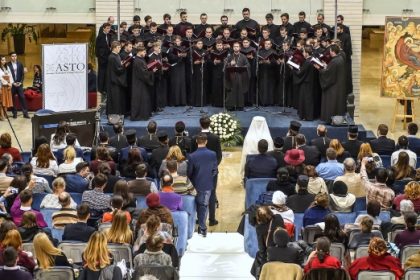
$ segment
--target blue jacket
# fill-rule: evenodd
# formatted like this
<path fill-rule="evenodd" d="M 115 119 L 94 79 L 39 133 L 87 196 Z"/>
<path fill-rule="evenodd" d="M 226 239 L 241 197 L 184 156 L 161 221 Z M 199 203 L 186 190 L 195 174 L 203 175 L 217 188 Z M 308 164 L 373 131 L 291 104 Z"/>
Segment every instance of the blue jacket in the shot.
<path fill-rule="evenodd" d="M 214 189 L 214 178 L 217 174 L 218 170 L 217 169 L 218 162 L 217 161 L 216 153 L 204 147 L 205 148 L 199 148 L 194 152 L 189 155 L 188 160 L 188 175 L 193 185 L 197 191 L 206 191 Z"/>
<path fill-rule="evenodd" d="M 148 162 L 149 158 L 147 151 L 144 148 L 136 146 L 129 146 L 124 148 L 120 149 L 119 160 L 120 165 L 121 163 L 128 160 L 128 155 L 131 149 L 135 148 L 139 149 L 140 152 L 144 162 Z"/>
<path fill-rule="evenodd" d="M 273 157 L 269 155 L 265 154 L 258 154 L 248 160 L 245 166 L 245 177 L 248 178 L 276 178 L 277 163 L 276 159 Z"/>
<path fill-rule="evenodd" d="M 323 222 L 326 215 L 330 213 L 330 210 L 320 206 L 316 205 L 315 206 L 308 208 L 305 212 L 303 218 L 303 226 L 305 227 L 309 225 L 313 225 L 317 223 Z"/>
<path fill-rule="evenodd" d="M 88 189 L 89 184 L 89 180 L 85 178 L 84 178 L 77 173 L 75 174 L 68 174 L 64 177 L 66 184 L 66 190 L 67 192 L 76 193 L 82 193 Z"/>

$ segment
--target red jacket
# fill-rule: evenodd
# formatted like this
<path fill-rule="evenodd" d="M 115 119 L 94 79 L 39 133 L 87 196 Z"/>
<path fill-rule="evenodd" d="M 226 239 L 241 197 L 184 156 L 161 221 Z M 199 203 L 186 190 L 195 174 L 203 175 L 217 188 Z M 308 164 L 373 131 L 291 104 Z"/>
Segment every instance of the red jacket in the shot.
<path fill-rule="evenodd" d="M 305 274 L 309 272 L 309 271 L 313 269 L 324 268 L 337 268 L 337 269 L 341 268 L 341 263 L 336 257 L 328 255 L 326 255 L 323 262 L 320 262 L 319 257 L 315 256 L 305 265 L 304 270 Z"/>
<path fill-rule="evenodd" d="M 388 253 L 384 255 L 379 257 L 372 255 L 366 257 L 362 257 L 355 260 L 353 262 L 349 269 L 349 273 L 351 277 L 351 279 L 355 280 L 357 279 L 357 275 L 360 271 L 365 270 L 370 270 L 377 271 L 384 270 L 393 272 L 396 276 L 396 280 L 400 280 L 404 273 L 399 259 L 392 256 Z"/>
<path fill-rule="evenodd" d="M 0 157 L 5 153 L 9 153 L 13 158 L 13 162 L 21 162 L 22 160 L 21 154 L 17 148 L 12 147 L 10 148 L 0 148 Z"/>

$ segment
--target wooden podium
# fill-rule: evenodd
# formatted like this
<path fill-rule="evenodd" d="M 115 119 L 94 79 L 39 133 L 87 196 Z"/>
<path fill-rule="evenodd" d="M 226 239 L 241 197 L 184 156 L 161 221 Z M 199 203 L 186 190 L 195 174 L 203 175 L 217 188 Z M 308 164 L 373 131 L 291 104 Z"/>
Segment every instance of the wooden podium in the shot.
<path fill-rule="evenodd" d="M 415 101 L 419 98 L 415 97 L 398 97 L 400 98 L 396 98 L 394 110 L 392 123 L 391 132 L 394 132 L 395 128 L 395 124 L 397 120 L 397 118 L 402 118 L 403 122 L 403 129 L 405 130 L 407 126 L 407 122 L 406 120 L 407 118 L 411 118 L 413 123 L 415 119 Z M 409 101 L 411 101 L 411 114 L 407 114 L 408 104 Z M 400 111 L 401 105 L 402 104 L 403 111 L 401 114 Z"/>

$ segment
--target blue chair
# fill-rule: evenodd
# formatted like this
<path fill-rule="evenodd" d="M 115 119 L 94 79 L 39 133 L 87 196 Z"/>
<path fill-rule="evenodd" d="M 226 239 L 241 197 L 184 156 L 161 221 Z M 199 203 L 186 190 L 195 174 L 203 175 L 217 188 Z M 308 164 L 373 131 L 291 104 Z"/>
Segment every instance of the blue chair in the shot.
<path fill-rule="evenodd" d="M 343 212 L 333 212 L 334 215 L 336 215 L 341 225 L 342 224 L 353 224 L 357 217 L 356 212 L 351 212 L 347 213 Z"/>
<path fill-rule="evenodd" d="M 192 236 L 195 228 L 196 212 L 196 206 L 195 197 L 190 195 L 182 195 L 183 205 L 183 211 L 186 211 L 188 214 L 188 238 L 189 240 Z"/>
<path fill-rule="evenodd" d="M 255 204 L 256 201 L 260 195 L 266 191 L 266 188 L 269 181 L 275 180 L 275 178 L 254 178 L 250 179 L 247 179 L 245 185 L 246 192 L 245 201 L 245 209 L 248 209 L 251 205 Z"/>
<path fill-rule="evenodd" d="M 32 209 L 40 211 L 40 205 L 42 201 L 47 194 L 48 193 L 35 193 L 33 194 Z"/>
<path fill-rule="evenodd" d="M 52 187 L 52 184 L 54 180 L 57 177 L 46 175 L 35 174 L 36 176 L 44 178 L 48 181 L 49 186 Z"/>
<path fill-rule="evenodd" d="M 30 162 L 31 156 L 32 158 L 32 153 L 30 152 L 21 152 L 22 161 L 26 163 Z"/>
<path fill-rule="evenodd" d="M 84 150 L 83 153 L 83 160 L 86 162 L 90 162 L 91 160 L 91 150 Z"/>
<path fill-rule="evenodd" d="M 383 167 L 387 168 L 391 167 L 391 156 L 389 155 L 380 155 L 380 157 L 382 161 Z"/>
<path fill-rule="evenodd" d="M 298 241 L 301 234 L 301 230 L 303 227 L 303 219 L 304 213 L 294 213 L 294 217 L 295 235 L 295 240 Z"/>
<path fill-rule="evenodd" d="M 390 222 L 391 218 L 390 213 L 389 211 L 381 211 L 379 215 L 380 220 L 383 222 Z M 358 213 L 357 211 L 357 216 L 360 215 L 367 214 L 367 211 L 359 211 Z"/>
<path fill-rule="evenodd" d="M 246 214 L 244 220 L 245 218 L 244 229 L 244 249 L 247 254 L 252 258 L 255 258 L 258 251 L 258 244 L 256 230 L 253 226 L 249 224 L 249 216 L 250 215 Z"/>
<path fill-rule="evenodd" d="M 404 193 L 405 185 L 411 181 L 412 180 L 396 180 L 393 185 L 392 188 L 394 190 L 395 194 L 396 195 Z"/>
<path fill-rule="evenodd" d="M 52 227 L 51 232 L 53 238 L 58 240 L 60 242 L 62 241 L 62 237 L 64 232 L 64 229 L 57 229 L 53 228 Z"/>
<path fill-rule="evenodd" d="M 82 201 L 82 195 L 84 194 L 80 193 L 69 193 L 74 202 L 78 205 L 80 205 Z"/>
<path fill-rule="evenodd" d="M 366 209 L 366 197 L 358 197 L 358 199 L 357 197 L 354 205 L 353 212 L 365 211 Z"/>
<path fill-rule="evenodd" d="M 60 210 L 61 209 L 49 208 L 41 208 L 40 211 L 44 218 L 44 219 L 48 225 L 48 227 L 52 229 L 53 228 L 52 223 L 52 217 L 53 213 L 54 213 Z"/>
<path fill-rule="evenodd" d="M 179 256 L 181 257 L 185 251 L 187 246 L 188 234 L 188 213 L 185 211 L 174 211 L 173 210 L 172 215 L 174 221 L 174 225 L 177 227 L 178 231 L 178 237 L 176 246 L 178 253 Z"/>
<path fill-rule="evenodd" d="M 137 204 L 136 208 L 142 209 L 147 208 L 146 199 L 146 197 L 144 196 L 135 196 Z"/>

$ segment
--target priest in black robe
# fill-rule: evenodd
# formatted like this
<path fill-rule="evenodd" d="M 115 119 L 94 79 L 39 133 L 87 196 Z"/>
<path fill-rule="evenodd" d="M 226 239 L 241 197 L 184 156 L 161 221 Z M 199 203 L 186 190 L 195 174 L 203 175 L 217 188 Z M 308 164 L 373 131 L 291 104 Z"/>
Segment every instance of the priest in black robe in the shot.
<path fill-rule="evenodd" d="M 312 28 L 311 24 L 306 21 L 306 14 L 304 11 L 300 11 L 298 15 L 299 20 L 298 21 L 294 23 L 293 28 L 294 26 L 294 33 L 300 33 L 302 29 L 306 29 L 307 32 L 311 32 Z"/>
<path fill-rule="evenodd" d="M 226 75 L 227 75 L 226 82 L 226 106 L 229 110 L 235 108 L 239 110 L 242 110 L 244 106 L 245 96 L 249 88 L 250 68 L 249 62 L 245 55 L 239 52 L 241 47 L 239 42 L 235 42 L 233 45 L 233 54 L 228 58 L 227 62 Z"/>
<path fill-rule="evenodd" d="M 106 74 L 107 80 L 106 89 L 107 87 L 107 111 L 106 109 L 108 115 L 113 114 L 124 115 L 126 111 L 127 80 L 126 69 L 122 63 L 121 59 L 119 55 L 121 48 L 121 44 L 117 41 L 111 42 L 111 53 L 108 58 L 107 70 Z"/>
<path fill-rule="evenodd" d="M 280 26 L 280 29 L 282 26 L 286 28 L 288 35 L 288 36 L 292 36 L 293 32 L 294 34 L 294 29 L 293 25 L 289 22 L 289 15 L 288 13 L 284 13 L 280 15 L 282 23 Z"/>
<path fill-rule="evenodd" d="M 256 40 L 259 36 L 260 27 L 257 21 L 254 20 L 250 18 L 250 9 L 248 8 L 243 8 L 242 13 L 243 19 L 237 22 L 235 26 L 236 32 L 234 32 L 233 37 L 238 38 L 239 38 L 239 32 L 245 27 L 248 31 L 248 37 L 254 40 Z"/>
<path fill-rule="evenodd" d="M 163 66 L 164 62 L 162 57 L 160 41 L 153 44 L 153 52 L 149 55 L 148 60 L 149 63 L 156 61 L 162 65 L 159 70 L 154 73 L 154 87 L 153 100 L 152 105 L 153 103 L 153 109 L 160 113 L 163 109 L 167 104 L 167 90 L 168 88 L 167 83 L 167 79 L 165 75 L 166 71 L 168 71 L 168 66 Z"/>
<path fill-rule="evenodd" d="M 351 38 L 349 34 L 345 32 L 342 24 L 338 25 L 337 26 L 337 37 L 340 41 L 341 43 L 341 47 L 345 54 L 346 74 L 346 90 L 347 94 L 351 94 L 353 92 L 352 73 L 352 45 Z"/>
<path fill-rule="evenodd" d="M 187 104 L 190 105 L 192 96 L 192 77 L 194 73 L 192 55 L 193 57 L 193 46 L 194 42 L 193 35 L 193 28 L 188 26 L 185 32 L 185 36 L 182 43 L 184 47 L 186 47 L 188 50 L 186 58 L 185 71 L 185 78 L 187 97 Z"/>
<path fill-rule="evenodd" d="M 278 35 L 279 31 L 279 26 L 273 23 L 273 20 L 274 18 L 272 13 L 268 13 L 265 18 L 267 23 L 263 28 L 265 28 L 269 30 L 270 32 L 270 38 L 273 39 Z"/>
<path fill-rule="evenodd" d="M 205 95 L 206 105 L 211 104 L 212 100 L 211 96 L 211 89 L 212 87 L 211 82 L 211 78 L 212 74 L 211 72 L 213 67 L 211 60 L 207 59 L 206 59 L 204 66 L 205 71 L 206 75 L 204 77 L 204 84 L 206 96 Z M 211 51 L 215 49 L 216 40 L 213 36 L 213 28 L 211 27 L 207 27 L 205 31 L 205 35 L 203 39 L 203 48 L 208 52 L 206 53 L 211 53 Z"/>
<path fill-rule="evenodd" d="M 331 45 L 330 48 L 331 60 L 325 69 L 321 69 L 318 65 L 313 65 L 320 70 L 319 77 L 322 90 L 321 109 L 321 114 L 320 119 L 325 122 L 331 123 L 331 117 L 338 115 L 343 116 L 346 112 L 346 74 L 345 63 L 342 57 L 337 54 L 341 51 L 337 45 Z"/>
<path fill-rule="evenodd" d="M 128 117 L 131 108 L 130 104 L 131 100 L 131 96 L 132 76 L 132 61 L 133 57 L 132 50 L 133 52 L 133 47 L 132 43 L 128 41 L 124 43 L 123 48 L 120 53 L 120 57 L 123 62 L 125 67 L 126 67 L 127 77 L 127 85 L 126 106 L 126 114 Z"/>
<path fill-rule="evenodd" d="M 269 106 L 273 105 L 274 101 L 274 97 L 276 85 L 276 77 L 278 77 L 276 69 L 276 60 L 273 56 L 276 52 L 272 48 L 272 44 L 270 40 L 264 40 L 264 48 L 259 51 L 258 56 L 258 67 L 259 65 L 258 74 L 258 89 L 259 97 L 258 104 L 262 106 Z"/>
<path fill-rule="evenodd" d="M 256 58 L 257 50 L 253 47 L 251 45 L 251 40 L 248 38 L 244 38 L 242 42 L 242 44 L 241 53 L 245 55 L 247 58 L 250 65 L 250 75 L 249 88 L 245 98 L 245 105 L 247 106 L 251 106 L 256 103 L 256 80 L 257 82 L 256 75 L 256 63 L 257 59 Z"/>
<path fill-rule="evenodd" d="M 221 25 L 215 29 L 213 36 L 217 39 L 221 39 L 223 34 L 223 30 L 226 28 L 230 28 L 232 27 L 228 25 L 228 17 L 226 15 L 222 15 L 220 19 L 221 23 Z"/>
<path fill-rule="evenodd" d="M 133 62 L 132 96 L 131 97 L 131 120 L 134 121 L 143 120 L 147 120 L 151 117 L 152 113 L 152 105 L 153 83 L 153 72 L 147 70 L 147 65 L 145 59 L 146 54 L 146 50 L 144 47 L 140 47 L 137 51 L 137 54 Z"/>
<path fill-rule="evenodd" d="M 174 45 L 169 49 L 168 56 L 168 60 L 171 65 L 171 68 L 169 74 L 170 78 L 170 87 L 169 106 L 185 106 L 187 102 L 185 76 L 185 71 L 186 57 L 189 50 L 182 46 L 182 41 L 181 37 L 176 35 L 174 38 Z"/>
<path fill-rule="evenodd" d="M 291 49 L 291 44 L 288 40 L 283 43 L 283 53 L 282 51 L 283 58 L 281 59 L 280 70 L 280 78 L 278 84 L 279 90 L 277 90 L 279 99 L 279 104 L 284 107 L 293 107 L 293 93 L 294 95 L 293 88 L 293 71 L 290 66 L 286 64 L 287 60 L 293 55 L 293 51 Z"/>
<path fill-rule="evenodd" d="M 103 31 L 99 33 L 96 39 L 96 43 L 95 54 L 98 60 L 98 90 L 102 95 L 102 103 L 106 95 L 106 75 L 107 69 L 108 57 L 111 52 L 110 48 L 112 36 L 110 35 L 111 26 L 109 23 L 105 23 L 102 27 Z"/>
<path fill-rule="evenodd" d="M 212 27 L 208 24 L 207 23 L 207 19 L 208 17 L 206 13 L 202 13 L 200 16 L 200 24 L 195 25 L 194 28 L 194 34 L 196 38 L 203 38 L 205 34 L 206 28 L 208 27 Z"/>
<path fill-rule="evenodd" d="M 192 28 L 193 30 L 193 24 L 187 21 L 187 17 L 188 18 L 187 12 L 183 11 L 180 13 L 180 17 L 181 21 L 176 25 L 174 30 L 174 34 L 183 37 L 185 36 L 187 28 Z"/>
<path fill-rule="evenodd" d="M 205 99 L 206 95 L 204 83 L 204 78 L 207 74 L 204 67 L 205 61 L 206 52 L 203 48 L 203 42 L 200 38 L 196 43 L 196 45 L 193 49 L 193 57 L 192 55 L 193 63 L 192 88 L 190 105 L 196 107 L 203 106 L 207 103 Z"/>
<path fill-rule="evenodd" d="M 224 64 L 228 51 L 223 49 L 223 43 L 221 40 L 217 40 L 216 45 L 216 50 L 211 52 L 209 56 L 209 63 L 211 66 L 211 102 L 212 106 L 219 107 L 224 107 L 223 100 L 224 73 Z"/>

